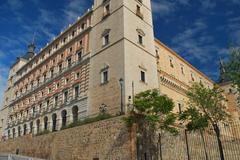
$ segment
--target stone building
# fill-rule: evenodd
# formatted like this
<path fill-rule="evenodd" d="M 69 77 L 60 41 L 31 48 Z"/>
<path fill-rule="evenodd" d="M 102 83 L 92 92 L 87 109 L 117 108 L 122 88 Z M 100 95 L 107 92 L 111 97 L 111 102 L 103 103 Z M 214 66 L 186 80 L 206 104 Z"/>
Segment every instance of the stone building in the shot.
<path fill-rule="evenodd" d="M 202 82 L 206 87 L 210 87 L 215 83 L 172 50 L 154 38 L 151 4 L 151 0 L 94 0 L 93 7 L 89 10 L 73 24 L 49 43 L 37 54 L 34 53 L 35 46 L 34 43 L 30 44 L 27 53 L 22 57 L 18 58 L 16 63 L 10 69 L 8 84 L 8 88 L 5 93 L 4 103 L 7 113 L 3 113 L 6 117 L 7 127 L 5 127 L 5 135 L 10 138 L 14 138 L 20 136 L 28 134 L 36 134 L 45 130 L 52 131 L 56 131 L 75 121 L 89 116 L 98 115 L 100 107 L 106 107 L 108 112 L 112 114 L 120 114 L 128 111 L 128 104 L 132 102 L 134 94 L 148 89 L 159 88 L 162 94 L 166 94 L 173 99 L 176 105 L 175 111 L 178 112 L 186 106 L 187 97 L 185 93 L 193 82 Z"/>

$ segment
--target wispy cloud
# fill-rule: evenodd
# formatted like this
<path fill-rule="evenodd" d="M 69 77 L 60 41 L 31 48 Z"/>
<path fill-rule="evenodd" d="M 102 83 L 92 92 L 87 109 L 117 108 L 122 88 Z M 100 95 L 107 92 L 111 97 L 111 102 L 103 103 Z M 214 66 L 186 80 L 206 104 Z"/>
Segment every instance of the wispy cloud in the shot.
<path fill-rule="evenodd" d="M 154 0 L 150 3 L 152 3 L 152 8 L 153 12 L 159 16 L 164 16 L 174 11 L 175 5 L 175 4 L 166 0 Z"/>
<path fill-rule="evenodd" d="M 214 43 L 214 38 L 207 31 L 208 27 L 204 22 L 203 20 L 196 20 L 190 27 L 186 28 L 183 32 L 176 35 L 172 40 L 172 44 L 174 45 L 174 49 L 178 52 L 179 52 L 186 58 L 191 61 L 197 61 L 201 63 L 202 64 L 206 64 L 212 62 L 215 57 L 215 59 L 219 56 L 223 56 L 227 53 L 227 49 L 223 47 L 224 48 L 222 48 L 218 46 Z"/>
<path fill-rule="evenodd" d="M 7 3 L 10 8 L 14 10 L 19 9 L 23 7 L 23 2 L 20 0 L 7 0 Z"/>

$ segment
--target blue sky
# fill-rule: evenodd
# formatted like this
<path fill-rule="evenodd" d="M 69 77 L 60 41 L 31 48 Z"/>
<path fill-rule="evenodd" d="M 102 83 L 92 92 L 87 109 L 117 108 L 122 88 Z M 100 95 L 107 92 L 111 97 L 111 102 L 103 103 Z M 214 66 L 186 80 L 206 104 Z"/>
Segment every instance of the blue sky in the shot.
<path fill-rule="evenodd" d="M 218 76 L 218 57 L 226 58 L 228 53 L 229 46 L 233 44 L 240 44 L 240 0 L 152 0 L 155 37 L 159 39 L 168 46 L 176 51 L 183 57 L 213 80 L 217 80 Z M 75 21 L 77 17 L 82 15 L 87 9 L 91 7 L 93 0 L 59 0 L 55 1 L 47 0 L 0 0 L 0 100 L 5 89 L 8 72 L 9 67 L 13 64 L 16 58 L 26 52 L 27 45 L 31 40 L 35 31 L 36 35 L 37 50 L 44 46 L 63 30 L 71 23 Z"/>

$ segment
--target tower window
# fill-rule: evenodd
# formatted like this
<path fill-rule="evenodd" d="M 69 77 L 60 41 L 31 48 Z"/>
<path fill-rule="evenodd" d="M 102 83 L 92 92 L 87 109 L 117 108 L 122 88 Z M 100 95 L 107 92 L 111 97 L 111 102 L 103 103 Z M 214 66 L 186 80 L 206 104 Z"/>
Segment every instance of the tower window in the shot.
<path fill-rule="evenodd" d="M 108 16 L 110 13 L 110 5 L 108 3 L 106 6 L 105 4 L 104 11 L 104 17 Z"/>
<path fill-rule="evenodd" d="M 142 35 L 138 35 L 138 40 L 139 44 L 143 45 L 143 36 Z"/>
<path fill-rule="evenodd" d="M 109 44 L 109 34 L 108 34 L 104 36 L 103 39 L 103 46 L 105 46 Z"/>
<path fill-rule="evenodd" d="M 145 72 L 143 71 L 140 72 L 141 76 L 140 78 L 142 79 L 139 79 L 143 82 L 146 82 Z"/>
<path fill-rule="evenodd" d="M 143 19 L 143 14 L 141 13 L 141 9 L 139 5 L 137 5 L 136 10 L 136 15 L 142 19 Z"/>
<path fill-rule="evenodd" d="M 101 83 L 103 84 L 107 83 L 109 79 L 108 70 L 107 69 L 103 71 L 102 70 L 101 77 Z"/>

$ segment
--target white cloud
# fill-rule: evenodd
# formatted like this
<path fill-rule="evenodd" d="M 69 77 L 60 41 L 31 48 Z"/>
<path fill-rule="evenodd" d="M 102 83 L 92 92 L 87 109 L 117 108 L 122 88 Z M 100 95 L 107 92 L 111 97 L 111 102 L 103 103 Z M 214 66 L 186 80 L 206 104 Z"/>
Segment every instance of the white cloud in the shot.
<path fill-rule="evenodd" d="M 23 7 L 23 4 L 21 0 L 7 0 L 8 6 L 12 9 L 14 10 L 19 9 Z"/>
<path fill-rule="evenodd" d="M 186 58 L 191 61 L 192 60 L 197 61 L 203 64 L 210 63 L 212 63 L 212 60 L 215 58 L 226 55 L 227 53 L 228 52 L 224 53 L 227 49 L 223 47 L 223 48 L 218 47 L 214 42 L 214 38 L 207 32 L 207 26 L 202 20 L 198 20 L 193 23 L 193 25 L 187 28 L 181 33 L 177 34 L 173 39 L 172 42 L 174 46 L 173 48 L 178 52 L 180 53 Z"/>
<path fill-rule="evenodd" d="M 216 2 L 215 2 L 211 0 L 202 0 L 200 1 L 201 5 L 201 9 L 204 10 L 208 9 L 212 9 L 216 7 Z"/>
<path fill-rule="evenodd" d="M 166 0 L 158 0 L 160 1 L 155 0 L 155 1 L 150 2 L 152 3 L 152 9 L 155 14 L 158 14 L 158 16 L 163 16 L 168 14 L 174 11 L 175 5 L 175 4 Z"/>

